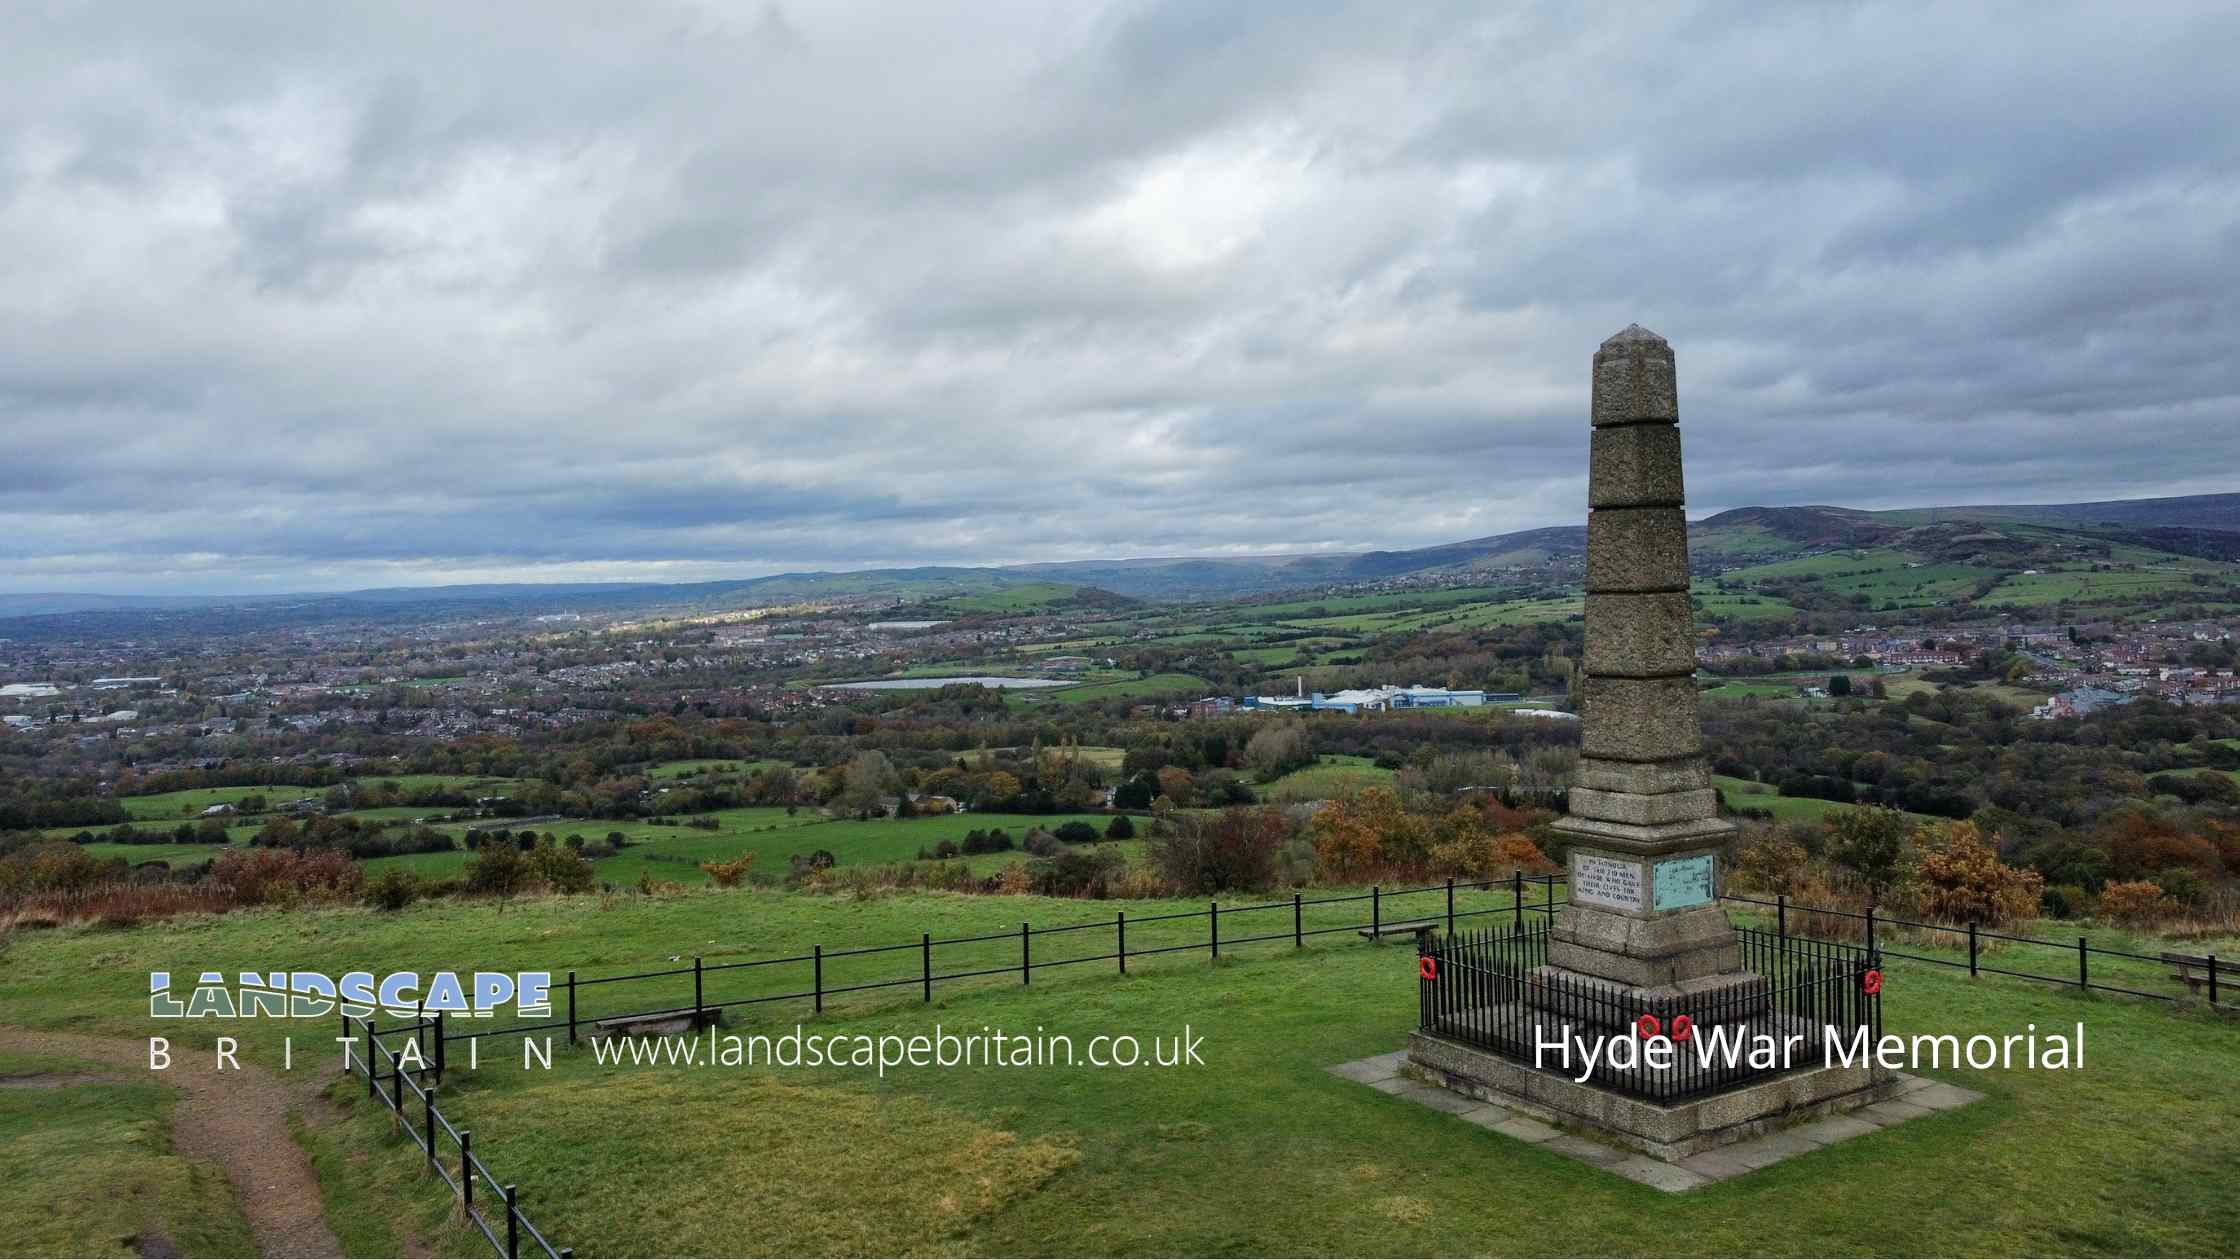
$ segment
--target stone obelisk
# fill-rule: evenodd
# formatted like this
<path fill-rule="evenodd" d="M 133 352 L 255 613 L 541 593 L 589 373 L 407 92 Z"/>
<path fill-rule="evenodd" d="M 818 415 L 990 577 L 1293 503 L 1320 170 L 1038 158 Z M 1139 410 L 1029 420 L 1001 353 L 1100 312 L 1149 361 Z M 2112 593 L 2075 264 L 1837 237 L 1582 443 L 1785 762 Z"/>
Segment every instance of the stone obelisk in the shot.
<path fill-rule="evenodd" d="M 1863 1106 L 1896 1088 L 1890 1073 L 1870 1064 L 1828 1064 L 1736 1078 L 1716 1091 L 1659 1094 L 1636 1081 L 1574 1078 L 1571 1064 L 1552 1070 L 1539 1060 L 1544 1047 L 1577 1037 L 1652 1036 L 1636 1018 L 1654 1010 L 1739 1034 L 1812 1039 L 1820 1022 L 1777 1010 L 1769 981 L 1742 969 L 1738 938 L 1717 901 L 1730 825 L 1719 819 L 1701 744 L 1673 351 L 1663 338 L 1636 325 L 1605 340 L 1594 357 L 1580 766 L 1558 831 L 1568 842 L 1570 897 L 1547 933 L 1545 962 L 1521 977 L 1500 972 L 1498 956 L 1466 942 L 1458 959 L 1482 986 L 1427 1019 L 1410 1038 L 1409 1072 L 1435 1084 L 1675 1160 L 1797 1118 Z"/>
<path fill-rule="evenodd" d="M 1742 980 L 1736 936 L 1717 902 L 1722 848 L 1733 826 L 1719 819 L 1701 742 L 1674 356 L 1666 340 L 1633 324 L 1602 343 L 1593 360 L 1583 682 L 1580 698 L 1583 753 L 1560 832 L 1569 840 L 1570 902 L 1551 929 L 1547 957 L 1550 968 L 1645 991 L 1648 997 L 1677 995 Z"/>

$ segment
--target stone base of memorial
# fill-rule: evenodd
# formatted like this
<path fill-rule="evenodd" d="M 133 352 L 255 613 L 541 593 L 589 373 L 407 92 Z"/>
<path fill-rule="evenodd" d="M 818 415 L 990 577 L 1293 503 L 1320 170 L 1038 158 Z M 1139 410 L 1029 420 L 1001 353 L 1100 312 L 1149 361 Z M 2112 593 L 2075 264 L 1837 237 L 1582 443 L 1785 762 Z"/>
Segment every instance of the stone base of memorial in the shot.
<path fill-rule="evenodd" d="M 1874 1066 L 1820 1066 L 1752 1081 L 1730 1090 L 1661 1105 L 1419 1031 L 1410 1035 L 1405 1075 L 1672 1162 L 1811 1119 L 1849 1111 L 1893 1098 L 1901 1084 L 1897 1074 Z"/>

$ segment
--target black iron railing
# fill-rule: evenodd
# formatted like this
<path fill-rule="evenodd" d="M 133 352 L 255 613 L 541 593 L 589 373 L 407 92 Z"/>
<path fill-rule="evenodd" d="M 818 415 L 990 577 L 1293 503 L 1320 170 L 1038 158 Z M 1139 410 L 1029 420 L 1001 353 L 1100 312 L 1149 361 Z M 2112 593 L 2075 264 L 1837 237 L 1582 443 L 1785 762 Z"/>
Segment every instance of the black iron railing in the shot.
<path fill-rule="evenodd" d="M 1686 996 L 1644 998 L 1639 990 L 1545 969 L 1548 929 L 1539 925 L 1521 932 L 1494 928 L 1443 938 L 1426 937 L 1419 949 L 1419 1029 L 1424 1033 L 1486 1050 L 1540 1070 L 1580 1079 L 1658 1103 L 1683 1101 L 1825 1062 L 1831 1035 L 1848 1048 L 1863 1030 L 1870 1045 L 1882 1036 L 1878 961 L 1862 947 L 1784 938 L 1748 928 L 1736 932 L 1750 979 Z"/>
<path fill-rule="evenodd" d="M 346 1069 L 362 1068 L 369 1096 L 390 1109 L 402 1131 L 425 1153 L 427 1167 L 444 1182 L 460 1205 L 463 1217 L 479 1231 L 501 1257 L 521 1257 L 524 1241 L 551 1260 L 573 1257 L 572 1249 L 554 1247 L 521 1211 L 517 1186 L 501 1182 L 473 1149 L 472 1130 L 455 1128 L 437 1105 L 437 1091 L 444 1060 L 444 1041 L 440 1020 L 424 1020 L 382 1029 L 375 1020 L 345 1016 L 344 1027 L 362 1040 L 363 1054 L 345 1056 Z M 444 1137 L 450 1138 L 450 1151 L 443 1150 Z"/>

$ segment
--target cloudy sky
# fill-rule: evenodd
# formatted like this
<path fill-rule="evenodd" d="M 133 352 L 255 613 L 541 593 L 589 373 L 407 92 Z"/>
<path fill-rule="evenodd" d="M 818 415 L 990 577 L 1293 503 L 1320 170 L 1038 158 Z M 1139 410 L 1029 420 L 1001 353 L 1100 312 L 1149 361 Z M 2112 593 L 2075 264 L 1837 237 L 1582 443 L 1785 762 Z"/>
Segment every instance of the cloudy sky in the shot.
<path fill-rule="evenodd" d="M 1588 360 L 1601 337 L 1638 320 L 1676 344 L 1693 513 L 1766 502 L 1894 506 L 2126 497 L 2240 490 L 2240 11 L 2229 5 L 1459 4 L 1260 2 L 676 3 L 164 4 L 18 6 L 0 48 L 0 589 L 202 593 L 494 580 L 695 579 L 810 568 L 1412 546 L 1583 518 Z"/>

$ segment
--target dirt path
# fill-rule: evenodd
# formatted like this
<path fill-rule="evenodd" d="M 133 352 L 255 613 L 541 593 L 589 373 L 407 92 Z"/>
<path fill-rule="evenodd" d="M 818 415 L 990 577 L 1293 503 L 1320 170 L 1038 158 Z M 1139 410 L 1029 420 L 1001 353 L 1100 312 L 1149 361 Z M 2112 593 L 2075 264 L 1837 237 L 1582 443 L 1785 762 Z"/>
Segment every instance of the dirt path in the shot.
<path fill-rule="evenodd" d="M 68 1056 L 119 1069 L 131 1079 L 151 1078 L 184 1091 L 174 1114 L 175 1145 L 181 1154 L 210 1161 L 223 1168 L 264 1257 L 315 1257 L 340 1255 L 340 1244 L 325 1222 L 320 1188 L 309 1161 L 289 1130 L 288 1113 L 316 1096 L 321 1081 L 309 1073 L 302 1081 L 289 1081 L 253 1064 L 220 1073 L 202 1056 L 175 1055 L 172 1066 L 160 1074 L 146 1071 L 146 1042 L 0 1027 L 0 1047 L 29 1053 Z"/>

